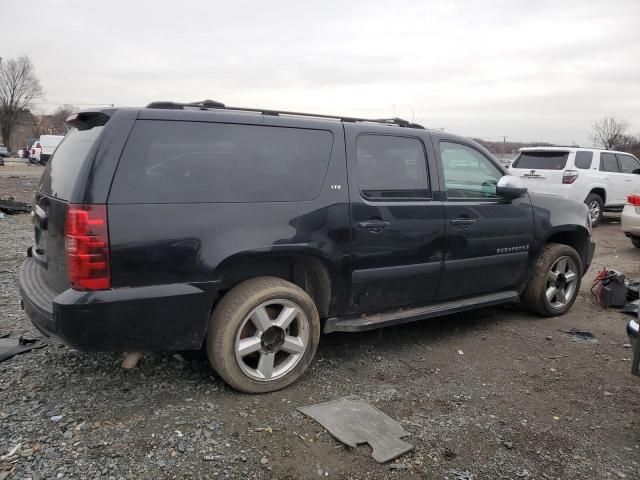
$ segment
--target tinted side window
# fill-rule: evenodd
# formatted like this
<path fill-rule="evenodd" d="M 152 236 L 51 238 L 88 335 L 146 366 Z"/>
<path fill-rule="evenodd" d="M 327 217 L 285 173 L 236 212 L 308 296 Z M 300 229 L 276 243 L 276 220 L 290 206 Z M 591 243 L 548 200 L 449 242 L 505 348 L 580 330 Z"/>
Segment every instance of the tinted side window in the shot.
<path fill-rule="evenodd" d="M 69 131 L 47 164 L 40 181 L 39 190 L 44 193 L 65 200 L 69 200 L 77 174 L 82 164 L 86 159 L 91 148 L 104 128 L 100 126 L 90 129 L 81 131 L 76 129 Z M 39 142 L 34 142 L 34 148 L 40 148 Z"/>
<path fill-rule="evenodd" d="M 634 170 L 640 169 L 640 165 L 638 161 L 633 157 L 629 155 L 616 154 L 620 166 L 620 170 L 624 173 L 633 173 Z"/>
<path fill-rule="evenodd" d="M 612 172 L 618 172 L 618 165 L 615 154 L 609 153 L 600 153 L 600 160 L 601 158 L 600 169 L 601 171 Z"/>
<path fill-rule="evenodd" d="M 146 120 L 136 122 L 119 163 L 109 201 L 117 203 L 175 203 L 301 201 L 317 198 L 322 188 L 332 149 L 333 135 L 330 131 L 265 126 Z"/>
<path fill-rule="evenodd" d="M 587 151 L 577 151 L 575 155 L 575 167 L 582 169 L 590 169 L 592 164 L 593 152 Z"/>
<path fill-rule="evenodd" d="M 496 190 L 497 182 L 504 174 L 491 161 L 478 151 L 466 145 L 442 141 L 440 145 L 446 188 L 448 198 L 497 198 Z"/>
<path fill-rule="evenodd" d="M 359 188 L 363 196 L 370 199 L 428 198 L 430 194 L 427 176 L 425 152 L 422 143 L 414 138 L 383 135 L 364 134 L 357 137 L 356 146 L 357 171 Z"/>

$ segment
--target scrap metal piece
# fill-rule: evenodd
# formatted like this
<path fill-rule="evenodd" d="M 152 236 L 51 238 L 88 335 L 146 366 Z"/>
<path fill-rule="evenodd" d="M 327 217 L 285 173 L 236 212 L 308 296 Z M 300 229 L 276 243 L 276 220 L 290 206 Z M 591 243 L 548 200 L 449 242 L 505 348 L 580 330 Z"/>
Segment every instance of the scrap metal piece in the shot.
<path fill-rule="evenodd" d="M 11 338 L 0 338 L 0 362 L 8 359 L 14 356 L 34 349 L 38 349 L 44 347 L 46 344 L 33 339 L 27 339 L 20 337 L 19 339 Z"/>
<path fill-rule="evenodd" d="M 13 197 L 10 197 L 6 199 L 0 199 L 0 211 L 8 214 L 23 213 L 29 212 L 31 209 L 27 203 L 23 202 L 15 201 Z"/>
<path fill-rule="evenodd" d="M 341 442 L 354 448 L 357 444 L 367 443 L 373 448 L 372 455 L 374 459 L 380 463 L 388 462 L 411 450 L 414 446 L 400 439 L 409 435 L 400 424 L 373 406 L 360 400 L 350 400 L 346 398 L 298 408 L 299 411 L 317 421 L 333 436 Z"/>

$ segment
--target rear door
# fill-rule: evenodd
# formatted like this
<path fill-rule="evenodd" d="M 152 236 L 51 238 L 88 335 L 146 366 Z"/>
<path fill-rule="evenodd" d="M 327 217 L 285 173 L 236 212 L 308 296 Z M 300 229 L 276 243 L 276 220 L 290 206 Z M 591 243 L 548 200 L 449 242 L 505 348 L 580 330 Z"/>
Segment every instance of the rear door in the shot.
<path fill-rule="evenodd" d="M 570 153 L 569 151 L 547 150 L 538 150 L 536 151 L 522 151 L 510 167 L 511 174 L 521 177 L 524 181 L 525 185 L 533 192 L 537 192 L 557 194 L 561 194 L 563 177 L 563 172 L 566 168 Z"/>
<path fill-rule="evenodd" d="M 433 187 L 438 185 L 432 148 L 427 132 L 387 127 L 364 129 L 360 124 L 345 124 L 347 147 L 352 244 L 352 306 L 355 311 L 366 312 L 429 302 L 436 296 L 441 277 L 444 230 L 442 203 L 434 200 Z"/>
<path fill-rule="evenodd" d="M 524 282 L 527 276 L 529 261 L 529 249 L 533 241 L 533 211 L 528 195 L 509 202 L 496 194 L 497 181 L 505 174 L 498 163 L 474 145 L 458 139 L 453 140 L 443 137 L 436 141 L 436 151 L 442 166 L 441 173 L 446 188 L 446 199 L 444 203 L 446 238 L 444 270 L 438 298 L 445 299 L 513 289 Z"/>
<path fill-rule="evenodd" d="M 616 154 L 607 152 L 600 152 L 600 170 L 603 176 L 602 178 L 607 187 L 607 193 L 606 206 L 613 206 L 624 205 L 626 198 L 626 184 L 625 175 L 620 170 Z"/>

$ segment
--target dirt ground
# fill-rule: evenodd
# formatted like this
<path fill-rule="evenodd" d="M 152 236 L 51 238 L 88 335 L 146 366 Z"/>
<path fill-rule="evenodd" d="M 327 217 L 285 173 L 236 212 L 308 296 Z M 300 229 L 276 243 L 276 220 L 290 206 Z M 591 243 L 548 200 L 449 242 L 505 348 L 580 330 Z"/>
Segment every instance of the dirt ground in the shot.
<path fill-rule="evenodd" d="M 640 279 L 640 253 L 620 232 L 619 218 L 611 217 L 593 232 L 597 243 L 595 262 L 584 280 L 578 300 L 571 311 L 561 318 L 540 319 L 514 306 L 479 310 L 434 320 L 359 334 L 336 333 L 322 336 L 315 362 L 300 382 L 280 392 L 258 396 L 244 395 L 231 390 L 213 373 L 201 352 L 147 354 L 133 371 L 123 371 L 119 366 L 123 354 L 80 353 L 54 344 L 0 363 L 0 457 L 16 446 L 20 455 L 15 463 L 0 462 L 0 480 L 7 478 L 280 478 L 284 479 L 313 478 L 362 479 L 380 478 L 471 479 L 640 479 L 640 379 L 630 374 L 631 352 L 625 332 L 626 316 L 615 310 L 605 311 L 593 304 L 588 288 L 596 272 L 606 265 Z M 402 423 L 415 449 L 388 465 L 376 464 L 366 444 L 353 449 L 341 445 L 313 421 L 298 413 L 297 407 L 351 395 L 366 400 Z M 0 218 L 0 334 L 39 336 L 21 310 L 15 276 L 33 234 L 27 215 Z M 22 194 L 34 177 L 8 174 L 0 168 L 0 197 Z M 593 333 L 595 341 L 585 343 L 564 332 L 575 328 Z"/>

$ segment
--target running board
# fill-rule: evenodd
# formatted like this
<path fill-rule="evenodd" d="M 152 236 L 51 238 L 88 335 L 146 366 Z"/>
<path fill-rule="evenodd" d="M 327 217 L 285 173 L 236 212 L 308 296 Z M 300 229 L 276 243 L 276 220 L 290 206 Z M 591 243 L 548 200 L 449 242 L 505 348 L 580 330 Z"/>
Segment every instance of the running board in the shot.
<path fill-rule="evenodd" d="M 478 308 L 485 307 L 518 300 L 519 296 L 515 290 L 478 296 L 419 307 L 403 309 L 385 313 L 381 313 L 368 316 L 348 317 L 333 317 L 326 320 L 323 331 L 327 333 L 338 331 L 349 332 L 357 332 L 406 323 L 455 313 Z"/>

